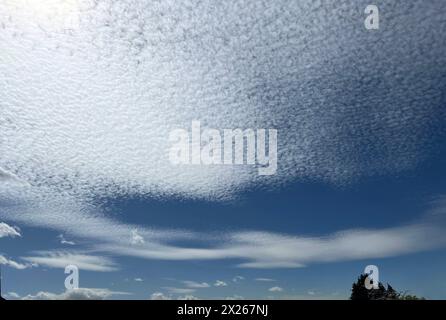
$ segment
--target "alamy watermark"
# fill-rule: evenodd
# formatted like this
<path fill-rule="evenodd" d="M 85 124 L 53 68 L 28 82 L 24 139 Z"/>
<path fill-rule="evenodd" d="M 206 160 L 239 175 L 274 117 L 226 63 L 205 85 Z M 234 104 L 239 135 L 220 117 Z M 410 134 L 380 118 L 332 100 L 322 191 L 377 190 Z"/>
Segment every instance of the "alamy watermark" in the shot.
<path fill-rule="evenodd" d="M 377 266 L 375 265 L 367 265 L 364 270 L 364 274 L 368 275 L 367 276 L 364 281 L 364 284 L 365 288 L 369 290 L 374 289 L 378 289 L 379 287 L 379 270 Z"/>
<path fill-rule="evenodd" d="M 367 30 L 378 30 L 379 28 L 379 8 L 375 5 L 369 5 L 365 8 L 364 13 L 367 15 L 365 20 L 364 21 L 364 25 Z"/>
<path fill-rule="evenodd" d="M 78 289 L 79 287 L 79 270 L 77 266 L 73 265 L 69 265 L 65 267 L 65 274 L 69 274 L 68 275 L 65 279 L 64 285 L 67 290 Z"/>
<path fill-rule="evenodd" d="M 169 159 L 172 164 L 177 165 L 257 165 L 259 175 L 274 175 L 277 170 L 277 158 L 278 156 L 277 145 L 278 134 L 276 129 L 225 129 L 221 130 L 210 128 L 201 129 L 201 123 L 197 120 L 192 121 L 190 130 L 186 129 L 176 129 L 170 132 L 169 139 L 172 144 L 169 153 Z"/>

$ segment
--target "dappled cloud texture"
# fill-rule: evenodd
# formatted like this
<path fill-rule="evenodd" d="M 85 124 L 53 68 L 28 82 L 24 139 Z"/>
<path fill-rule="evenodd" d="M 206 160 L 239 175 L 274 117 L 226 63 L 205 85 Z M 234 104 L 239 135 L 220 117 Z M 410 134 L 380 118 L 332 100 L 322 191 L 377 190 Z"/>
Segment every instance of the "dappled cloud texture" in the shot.
<path fill-rule="evenodd" d="M 221 199 L 231 197 L 239 191 L 257 185 L 269 188 L 294 180 L 318 180 L 336 184 L 348 183 L 365 175 L 399 172 L 414 167 L 436 143 L 428 137 L 445 121 L 445 5 L 443 1 L 384 1 L 378 3 L 381 14 L 381 29 L 371 31 L 364 28 L 364 1 L 129 1 L 50 0 L 30 1 L 0 2 L 0 162 L 3 198 L 17 191 L 36 200 L 88 203 L 95 198 L 121 195 L 166 196 L 172 195 L 196 198 Z M 168 158 L 170 131 L 177 128 L 189 129 L 192 120 L 199 120 L 205 128 L 274 128 L 278 130 L 278 170 L 276 176 L 258 176 L 256 168 L 245 166 L 172 166 Z"/>

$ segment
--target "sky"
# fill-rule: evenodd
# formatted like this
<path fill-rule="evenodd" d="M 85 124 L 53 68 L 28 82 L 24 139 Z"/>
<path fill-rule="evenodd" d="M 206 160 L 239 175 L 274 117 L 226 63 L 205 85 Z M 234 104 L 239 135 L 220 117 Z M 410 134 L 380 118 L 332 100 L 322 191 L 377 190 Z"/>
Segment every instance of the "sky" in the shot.
<path fill-rule="evenodd" d="M 317 2 L 203 1 L 151 1 L 65 0 L 21 0 L 0 2 L 0 248 L 3 296 L 9 299 L 347 299 L 352 284 L 368 264 L 378 266 L 380 281 L 397 289 L 431 299 L 445 299 L 446 233 L 446 107 L 445 4 L 441 1 L 375 1 L 379 9 L 379 30 L 369 30 L 364 27 L 366 1 Z M 172 164 L 172 132 L 179 129 L 188 134 L 197 120 L 202 130 L 253 129 L 258 139 L 259 130 L 277 130 L 277 170 L 270 175 L 259 175 L 259 164 Z M 79 290 L 66 290 L 64 269 L 70 264 L 79 268 Z M 274 158 L 268 145 L 269 160 Z"/>

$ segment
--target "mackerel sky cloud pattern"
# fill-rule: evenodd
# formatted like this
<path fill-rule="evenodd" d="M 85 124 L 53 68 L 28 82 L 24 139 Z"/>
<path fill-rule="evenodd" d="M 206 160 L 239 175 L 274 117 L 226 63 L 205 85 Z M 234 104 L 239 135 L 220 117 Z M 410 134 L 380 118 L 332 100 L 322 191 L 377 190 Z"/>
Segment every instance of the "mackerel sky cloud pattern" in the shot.
<path fill-rule="evenodd" d="M 314 239 L 252 231 L 228 234 L 221 237 L 219 246 L 203 249 L 184 249 L 164 242 L 198 238 L 213 241 L 213 236 L 174 228 L 167 230 L 135 225 L 107 216 L 106 199 L 118 197 L 176 198 L 218 201 L 234 199 L 241 191 L 259 187 L 272 190 L 295 181 L 320 181 L 337 186 L 375 175 L 397 174 L 416 167 L 437 144 L 429 136 L 446 121 L 445 102 L 446 51 L 444 9 L 441 1 L 382 2 L 382 28 L 379 34 L 367 32 L 356 17 L 361 15 L 366 2 L 276 1 L 272 2 L 250 1 L 138 1 L 80 0 L 67 2 L 61 13 L 70 18 L 66 22 L 55 19 L 43 24 L 41 17 L 51 15 L 54 11 L 22 10 L 23 1 L 1 1 L 0 11 L 0 200 L 4 205 L 0 218 L 27 225 L 56 229 L 73 237 L 96 241 L 98 250 L 155 259 L 181 259 L 185 256 L 200 259 L 240 258 L 247 260 L 239 266 L 260 268 L 299 267 L 308 263 L 371 256 L 383 256 L 434 247 L 444 242 L 440 227 L 412 225 L 382 230 L 364 232 L 353 230 Z M 209 128 L 276 128 L 278 132 L 278 170 L 275 176 L 258 176 L 256 168 L 243 166 L 172 166 L 168 159 L 170 130 L 188 128 L 195 118 Z M 395 237 L 394 247 L 379 251 L 356 252 L 351 246 L 356 240 L 377 243 L 387 237 Z M 290 245 L 262 260 L 254 248 L 271 248 L 276 242 Z M 330 257 L 323 252 L 333 247 L 341 248 Z M 290 256 L 287 250 L 309 252 L 314 253 Z M 435 243 L 426 237 L 433 230 Z M 413 234 L 421 241 L 413 246 Z M 29 261 L 41 261 L 42 257 L 34 257 Z"/>

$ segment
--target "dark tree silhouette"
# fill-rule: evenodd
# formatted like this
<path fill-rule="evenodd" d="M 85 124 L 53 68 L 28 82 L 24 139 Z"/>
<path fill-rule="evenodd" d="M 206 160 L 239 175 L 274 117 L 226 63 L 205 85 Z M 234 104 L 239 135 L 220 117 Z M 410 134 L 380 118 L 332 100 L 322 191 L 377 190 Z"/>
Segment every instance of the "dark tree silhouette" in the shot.
<path fill-rule="evenodd" d="M 382 283 L 379 283 L 377 289 L 372 289 L 370 290 L 365 287 L 365 281 L 367 277 L 367 275 L 365 274 L 361 274 L 358 278 L 356 282 L 352 284 L 352 291 L 350 299 L 353 300 L 379 300 L 386 295 L 386 290 Z"/>
<path fill-rule="evenodd" d="M 352 300 L 426 300 L 422 297 L 420 298 L 414 295 L 410 295 L 396 291 L 390 284 L 387 284 L 387 288 L 379 281 L 377 289 L 367 289 L 365 286 L 366 274 L 361 274 L 358 278 L 356 282 L 352 286 L 352 290 L 350 298 Z"/>

